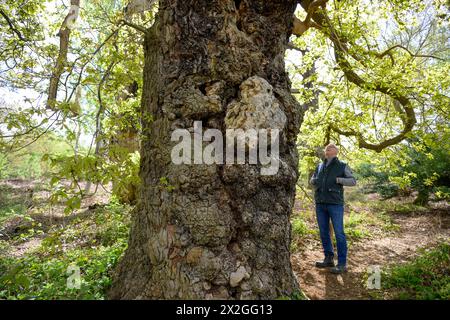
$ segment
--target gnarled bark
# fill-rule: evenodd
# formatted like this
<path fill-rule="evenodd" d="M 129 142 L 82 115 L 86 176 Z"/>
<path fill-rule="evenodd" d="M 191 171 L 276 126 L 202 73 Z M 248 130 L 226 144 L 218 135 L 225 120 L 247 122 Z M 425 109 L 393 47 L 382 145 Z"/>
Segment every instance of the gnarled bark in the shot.
<path fill-rule="evenodd" d="M 144 84 L 142 103 L 144 137 L 141 146 L 141 173 L 142 183 L 138 204 L 134 214 L 129 246 L 118 267 L 109 296 L 114 299 L 173 299 L 180 298 L 269 299 L 291 294 L 299 289 L 290 265 L 290 226 L 289 217 L 293 206 L 297 176 L 297 163 L 296 138 L 303 115 L 302 109 L 290 93 L 290 84 L 284 65 L 284 54 L 291 31 L 295 1 L 233 0 L 162 0 L 155 24 L 146 34 Z M 260 175 L 260 165 L 208 165 L 204 164 L 176 165 L 171 162 L 171 134 L 174 129 L 193 128 L 193 121 L 202 121 L 203 130 L 214 128 L 225 132 L 229 124 L 250 123 L 271 127 L 269 114 L 281 120 L 276 124 L 282 128 L 280 140 L 280 167 L 277 175 Z M 251 106 L 252 101 L 266 101 L 266 99 L 279 109 L 268 110 L 269 105 Z M 263 100 L 251 99 L 265 89 Z"/>

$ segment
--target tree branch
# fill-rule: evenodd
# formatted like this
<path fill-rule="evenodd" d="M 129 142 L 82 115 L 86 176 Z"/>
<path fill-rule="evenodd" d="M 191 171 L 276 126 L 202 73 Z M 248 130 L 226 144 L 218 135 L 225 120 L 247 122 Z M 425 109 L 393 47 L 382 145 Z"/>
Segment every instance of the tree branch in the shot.
<path fill-rule="evenodd" d="M 133 28 L 138 31 L 143 32 L 141 33 L 146 33 L 147 31 L 147 29 L 142 26 L 135 24 L 125 20 L 121 20 L 120 23 L 124 24 Z"/>
<path fill-rule="evenodd" d="M 402 108 L 401 118 L 403 125 L 403 129 L 398 135 L 376 144 L 370 143 L 366 141 L 361 133 L 354 130 L 344 131 L 334 126 L 330 125 L 330 129 L 342 135 L 349 136 L 355 136 L 358 141 L 359 147 L 373 150 L 380 152 L 387 147 L 401 142 L 412 129 L 417 122 L 414 110 L 408 98 L 403 94 L 383 83 L 370 83 L 359 76 L 352 68 L 350 64 L 345 58 L 345 54 L 349 54 L 345 41 L 344 42 L 332 25 L 328 16 L 324 13 L 316 11 L 312 13 L 312 19 L 319 25 L 321 30 L 327 35 L 332 42 L 334 47 L 336 61 L 338 65 L 343 72 L 347 80 L 361 88 L 369 91 L 374 90 L 380 92 L 389 96 L 399 103 Z M 305 8 L 309 8 L 309 1 L 304 1 L 300 4 Z M 360 56 L 354 59 L 361 61 Z"/>
<path fill-rule="evenodd" d="M 14 24 L 8 16 L 3 10 L 0 10 L 0 15 L 4 17 L 4 18 L 7 22 L 11 30 L 17 35 L 20 40 L 24 42 L 28 41 L 28 39 L 24 38 L 20 31 L 14 26 Z"/>
<path fill-rule="evenodd" d="M 72 91 L 67 100 L 68 101 L 70 101 L 73 95 L 80 84 L 83 76 L 84 69 L 91 61 L 94 56 L 105 46 L 108 41 L 118 33 L 121 27 L 120 25 L 119 27 L 106 37 L 106 38 L 93 52 L 89 54 L 92 57 L 85 62 L 84 62 L 79 73 L 77 81 L 73 87 Z M 80 57 L 76 58 L 79 59 Z"/>
<path fill-rule="evenodd" d="M 291 42 L 289 42 L 286 46 L 287 49 L 289 49 L 301 52 L 303 54 L 308 50 L 301 49 L 295 46 L 295 44 Z"/>
<path fill-rule="evenodd" d="M 392 57 L 390 54 L 390 51 L 394 50 L 392 49 L 400 48 L 408 52 L 412 57 L 416 57 L 431 58 L 443 61 L 445 61 L 445 59 L 432 55 L 413 54 L 409 49 L 399 44 L 398 44 L 389 48 L 383 52 L 381 53 L 376 53 L 376 56 L 380 57 L 378 58 L 383 58 L 384 56 L 389 55 Z"/>
<path fill-rule="evenodd" d="M 55 67 L 52 73 L 49 86 L 47 104 L 47 108 L 52 109 L 55 107 L 57 95 L 58 87 L 60 80 L 62 74 L 67 63 L 68 45 L 69 47 L 70 30 L 72 27 L 78 16 L 78 12 L 80 4 L 80 0 L 71 0 L 71 7 L 61 26 L 59 31 L 57 35 L 60 37 L 59 53 L 57 58 Z"/>
<path fill-rule="evenodd" d="M 304 6 L 304 8 L 307 13 L 307 15 L 304 21 L 302 21 L 299 19 L 294 15 L 293 29 L 292 33 L 297 36 L 301 36 L 302 35 L 311 27 L 321 28 L 320 27 L 316 22 L 311 20 L 313 15 L 320 6 L 325 9 L 328 0 L 316 0 L 311 2 L 306 6 Z"/>

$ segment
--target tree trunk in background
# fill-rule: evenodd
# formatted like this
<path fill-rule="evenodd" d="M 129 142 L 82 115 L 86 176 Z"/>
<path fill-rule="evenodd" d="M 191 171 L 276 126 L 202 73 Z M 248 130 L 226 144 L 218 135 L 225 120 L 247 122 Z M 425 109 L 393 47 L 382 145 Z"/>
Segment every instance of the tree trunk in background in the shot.
<path fill-rule="evenodd" d="M 125 163 L 131 154 L 139 150 L 139 132 L 133 124 L 134 113 L 133 117 L 126 113 L 120 114 L 113 113 L 112 115 L 113 119 L 117 119 L 118 122 L 128 124 L 119 130 L 115 136 L 111 137 L 108 146 L 110 159 L 116 162 Z M 135 204 L 138 186 L 134 179 L 130 179 L 126 178 L 121 180 L 115 180 L 111 183 L 113 187 L 112 191 L 114 195 L 116 195 L 121 203 Z M 138 91 L 138 83 L 135 81 L 126 86 L 126 91 L 120 93 L 116 99 L 117 103 L 119 104 L 131 98 L 136 98 Z"/>
<path fill-rule="evenodd" d="M 145 37 L 144 89 L 142 98 L 143 140 L 141 146 L 141 170 L 142 186 L 133 219 L 128 249 L 117 267 L 109 297 L 115 299 L 203 299 L 214 298 L 237 299 L 270 299 L 294 293 L 299 289 L 290 265 L 290 216 L 294 202 L 298 160 L 296 145 L 296 138 L 303 116 L 302 109 L 290 93 L 290 84 L 284 63 L 284 53 L 291 32 L 295 1 L 233 0 L 162 0 L 155 24 Z M 203 129 L 216 128 L 223 132 L 243 116 L 270 126 L 272 119 L 265 114 L 243 112 L 239 103 L 242 96 L 257 95 L 261 88 L 279 104 L 278 112 L 284 113 L 286 119 L 280 139 L 280 168 L 277 174 L 270 176 L 260 174 L 260 165 L 176 165 L 171 162 L 171 151 L 176 142 L 171 142 L 171 133 L 178 128 L 193 128 L 193 121 L 202 121 Z M 233 115 L 229 112 L 231 102 L 233 106 Z M 265 80 L 270 84 L 268 89 Z"/>

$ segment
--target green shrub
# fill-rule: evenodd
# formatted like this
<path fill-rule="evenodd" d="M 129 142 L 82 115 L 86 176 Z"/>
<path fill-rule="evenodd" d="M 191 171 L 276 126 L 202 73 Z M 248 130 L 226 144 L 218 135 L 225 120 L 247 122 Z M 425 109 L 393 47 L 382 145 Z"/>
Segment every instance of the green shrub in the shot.
<path fill-rule="evenodd" d="M 450 300 L 450 244 L 446 243 L 442 243 L 432 250 L 426 251 L 422 249 L 421 255 L 413 261 L 409 263 L 396 266 L 393 267 L 382 275 L 382 284 L 385 289 L 397 289 L 396 298 L 403 299 L 417 299 L 424 300 L 437 299 Z"/>
<path fill-rule="evenodd" d="M 364 179 L 366 182 L 364 190 L 364 193 L 372 193 L 376 192 L 385 199 L 391 198 L 398 195 L 399 191 L 399 187 L 397 184 L 390 182 L 389 177 L 389 173 L 377 168 L 377 166 L 371 163 L 361 163 L 355 170 L 359 179 Z"/>
<path fill-rule="evenodd" d="M 305 222 L 301 217 L 295 217 L 292 221 L 292 231 L 293 235 L 300 236 L 298 237 L 303 237 L 314 232 L 314 230 L 309 229 L 309 228 Z"/>
<path fill-rule="evenodd" d="M 14 190 L 10 187 L 5 185 L 0 185 L 0 231 L 5 220 L 9 219 L 14 216 L 22 216 L 26 211 L 26 207 L 25 202 L 26 194 L 14 194 Z"/>
<path fill-rule="evenodd" d="M 107 206 L 93 211 L 90 216 L 73 220 L 68 226 L 56 228 L 50 231 L 49 235 L 37 250 L 21 258 L 5 257 L 0 258 L 0 299 L 103 299 L 111 283 L 111 273 L 118 260 L 126 248 L 129 229 L 129 208 L 113 202 Z M 74 275 L 73 266 L 80 269 L 80 288 L 71 288 L 68 284 L 69 278 Z"/>

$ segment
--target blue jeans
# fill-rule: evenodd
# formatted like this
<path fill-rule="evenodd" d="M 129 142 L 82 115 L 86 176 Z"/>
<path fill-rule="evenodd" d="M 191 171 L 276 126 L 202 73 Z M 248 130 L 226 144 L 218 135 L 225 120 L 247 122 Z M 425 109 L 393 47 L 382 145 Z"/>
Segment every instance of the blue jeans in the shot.
<path fill-rule="evenodd" d="M 334 256 L 333 246 L 331 240 L 329 227 L 330 219 L 331 218 L 336 239 L 338 256 L 338 265 L 346 265 L 347 251 L 347 243 L 344 231 L 344 224 L 343 220 L 344 212 L 344 206 L 336 204 L 322 204 L 316 203 L 316 215 L 320 232 L 320 236 L 325 256 Z"/>

